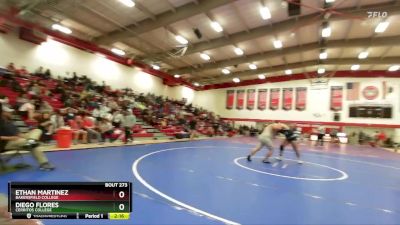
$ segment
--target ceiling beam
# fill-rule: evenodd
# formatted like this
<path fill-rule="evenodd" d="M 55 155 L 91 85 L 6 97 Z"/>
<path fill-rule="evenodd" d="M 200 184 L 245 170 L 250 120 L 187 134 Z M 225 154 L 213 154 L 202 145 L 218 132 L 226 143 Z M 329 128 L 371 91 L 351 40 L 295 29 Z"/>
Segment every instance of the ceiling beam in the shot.
<path fill-rule="evenodd" d="M 281 65 L 277 66 L 267 67 L 260 68 L 256 70 L 249 70 L 233 73 L 228 76 L 223 77 L 215 80 L 215 83 L 221 83 L 231 81 L 233 77 L 237 77 L 242 79 L 249 78 L 255 79 L 255 75 L 267 73 L 281 72 L 287 69 L 297 69 L 305 67 L 320 65 L 322 66 L 327 65 L 350 65 L 354 64 L 367 65 L 375 64 L 376 65 L 386 65 L 395 64 L 400 61 L 400 57 L 389 57 L 381 59 L 380 56 L 376 58 L 369 58 L 361 60 L 354 58 L 331 59 L 327 59 L 323 61 L 317 60 L 313 60 L 302 62 L 293 63 L 286 65 Z M 198 82 L 202 82 L 199 78 Z"/>
<path fill-rule="evenodd" d="M 151 19 L 146 19 L 137 23 L 139 26 L 133 25 L 129 25 L 125 28 L 131 30 L 131 32 L 116 30 L 95 39 L 95 41 L 100 44 L 107 44 L 128 38 L 132 36 L 132 33 L 139 35 L 164 26 L 169 25 L 173 23 L 193 16 L 201 13 L 206 12 L 212 9 L 229 3 L 235 0 L 203 0 L 196 4 L 192 2 L 182 6 L 175 9 L 175 12 L 168 11 L 157 15 L 155 20 Z"/>
<path fill-rule="evenodd" d="M 199 72 L 207 70 L 216 69 L 245 63 L 250 62 L 263 60 L 268 58 L 277 57 L 281 57 L 290 54 L 314 50 L 318 50 L 322 48 L 326 49 L 331 48 L 351 48 L 355 47 L 376 46 L 385 46 L 400 45 L 400 36 L 391 36 L 389 37 L 381 37 L 372 39 L 370 38 L 364 38 L 345 40 L 336 40 L 328 41 L 326 44 L 322 45 L 318 42 L 306 44 L 300 46 L 288 47 L 279 50 L 273 50 L 263 53 L 257 53 L 243 57 L 237 57 L 233 59 L 216 61 L 215 63 L 207 63 L 199 65 L 198 69 L 194 70 L 193 67 L 186 67 L 170 71 L 171 73 L 178 74 L 185 74 L 193 72 Z"/>
<path fill-rule="evenodd" d="M 317 23 L 323 21 L 323 18 L 316 19 L 320 12 L 308 15 L 297 18 L 292 18 L 284 21 L 266 25 L 252 29 L 248 32 L 249 31 L 243 31 L 232 34 L 230 34 L 229 38 L 223 37 L 216 38 L 208 42 L 201 42 L 194 44 L 190 46 L 186 53 L 187 55 L 203 51 L 210 49 L 214 49 L 228 45 L 234 45 L 237 43 L 258 38 L 283 32 L 291 30 L 295 27 L 299 27 Z M 400 6 L 396 5 L 392 3 L 385 3 L 363 6 L 365 7 L 354 7 L 339 9 L 336 12 L 350 14 L 354 17 L 360 17 L 367 18 L 368 14 L 366 12 L 370 10 L 375 11 L 387 12 L 389 16 L 400 12 Z M 344 20 L 348 20 L 349 18 L 341 15 L 333 14 L 329 20 L 331 21 Z"/>

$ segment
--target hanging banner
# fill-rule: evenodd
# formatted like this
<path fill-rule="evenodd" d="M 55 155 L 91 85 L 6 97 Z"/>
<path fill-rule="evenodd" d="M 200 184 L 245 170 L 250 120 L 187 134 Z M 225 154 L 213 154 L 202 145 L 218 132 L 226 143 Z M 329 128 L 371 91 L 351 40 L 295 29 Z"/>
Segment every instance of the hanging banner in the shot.
<path fill-rule="evenodd" d="M 332 86 L 331 89 L 331 110 L 338 111 L 342 110 L 343 91 L 343 87 L 341 86 Z"/>
<path fill-rule="evenodd" d="M 266 109 L 267 101 L 267 89 L 259 89 L 258 92 L 258 109 L 260 110 L 264 110 Z"/>
<path fill-rule="evenodd" d="M 235 91 L 233 90 L 227 90 L 226 101 L 226 109 L 232 109 L 234 104 L 234 97 Z"/>
<path fill-rule="evenodd" d="M 247 109 L 249 110 L 253 110 L 255 105 L 255 89 L 248 89 L 247 92 Z"/>
<path fill-rule="evenodd" d="M 282 96 L 283 100 L 282 109 L 286 110 L 290 110 L 292 109 L 293 97 L 293 88 L 283 88 Z"/>
<path fill-rule="evenodd" d="M 244 104 L 245 90 L 237 90 L 236 103 L 236 109 L 239 109 L 240 110 L 244 108 Z"/>
<path fill-rule="evenodd" d="M 299 87 L 297 88 L 296 89 L 296 100 L 295 104 L 296 110 L 301 111 L 305 110 L 306 108 L 307 90 L 307 88 L 303 87 Z"/>
<path fill-rule="evenodd" d="M 269 108 L 272 110 L 277 110 L 279 107 L 280 93 L 280 89 L 278 88 L 274 88 L 270 89 L 270 104 Z"/>

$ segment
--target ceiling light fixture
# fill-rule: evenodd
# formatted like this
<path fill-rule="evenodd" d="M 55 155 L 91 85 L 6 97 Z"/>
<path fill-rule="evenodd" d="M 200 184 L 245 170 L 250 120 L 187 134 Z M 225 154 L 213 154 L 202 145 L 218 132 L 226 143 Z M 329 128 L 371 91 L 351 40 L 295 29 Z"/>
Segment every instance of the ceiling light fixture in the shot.
<path fill-rule="evenodd" d="M 332 36 L 331 35 L 331 29 L 328 23 L 329 22 L 324 22 L 322 25 L 321 36 L 325 38 Z"/>
<path fill-rule="evenodd" d="M 360 52 L 358 56 L 359 59 L 366 59 L 367 58 L 369 54 L 368 51 L 362 51 L 364 52 Z"/>
<path fill-rule="evenodd" d="M 262 79 L 266 79 L 266 76 L 261 74 L 257 76 L 259 77 L 257 78 Z"/>
<path fill-rule="evenodd" d="M 210 56 L 204 53 L 201 53 L 200 56 L 202 59 L 207 61 L 210 60 Z"/>
<path fill-rule="evenodd" d="M 236 55 L 240 55 L 239 56 L 244 54 L 244 52 L 241 48 L 237 47 L 235 47 L 234 51 Z"/>
<path fill-rule="evenodd" d="M 160 68 L 160 66 L 154 64 L 153 66 L 152 64 L 152 68 L 155 70 L 159 70 Z"/>
<path fill-rule="evenodd" d="M 291 75 L 292 74 L 292 70 L 288 69 L 286 70 L 285 71 L 286 76 L 287 75 Z"/>
<path fill-rule="evenodd" d="M 211 24 L 210 24 L 213 29 L 217 32 L 222 32 L 223 30 L 222 26 L 217 22 L 216 21 L 212 21 Z"/>
<path fill-rule="evenodd" d="M 267 20 L 271 18 L 271 14 L 269 8 L 265 6 L 261 6 L 263 7 L 260 7 L 259 11 L 261 16 L 263 20 Z"/>
<path fill-rule="evenodd" d="M 175 74 L 174 77 L 175 78 L 180 78 L 180 75 L 179 74 Z"/>
<path fill-rule="evenodd" d="M 72 33 L 72 30 L 66 27 L 59 24 L 53 24 L 52 27 L 53 30 L 55 30 L 59 31 L 63 33 L 70 34 Z"/>
<path fill-rule="evenodd" d="M 240 79 L 238 78 L 233 78 L 233 80 L 232 78 L 233 82 L 238 83 L 240 82 Z"/>
<path fill-rule="evenodd" d="M 121 3 L 128 7 L 134 7 L 135 5 L 135 3 L 131 0 L 119 0 Z"/>
<path fill-rule="evenodd" d="M 317 74 L 321 74 L 325 73 L 325 68 L 318 68 L 317 72 L 319 73 Z"/>
<path fill-rule="evenodd" d="M 351 68 L 352 71 L 358 70 L 360 67 L 360 65 L 356 64 L 354 65 L 352 65 Z"/>
<path fill-rule="evenodd" d="M 175 37 L 176 41 L 177 41 L 181 44 L 188 44 L 188 40 L 183 37 L 180 35 L 176 35 Z"/>
<path fill-rule="evenodd" d="M 126 54 L 125 51 L 122 50 L 117 48 L 112 48 L 111 51 L 115 54 L 122 56 L 124 56 Z"/>
<path fill-rule="evenodd" d="M 400 69 L 400 65 L 393 65 L 389 67 L 388 70 L 388 71 L 392 72 L 396 71 Z"/>
<path fill-rule="evenodd" d="M 377 25 L 375 29 L 375 33 L 382 33 L 388 28 L 389 24 L 390 23 L 386 21 L 382 21 L 384 22 L 381 22 Z"/>
<path fill-rule="evenodd" d="M 283 45 L 281 41 L 279 40 L 275 40 L 274 39 L 273 44 L 276 49 L 282 48 Z"/>
<path fill-rule="evenodd" d="M 192 84 L 195 84 L 193 85 L 197 87 L 201 85 L 197 82 L 196 82 Z"/>
<path fill-rule="evenodd" d="M 326 51 L 327 50 L 322 50 L 319 55 L 319 59 L 323 60 L 326 59 L 327 59 L 328 55 Z"/>
<path fill-rule="evenodd" d="M 256 70 L 257 68 L 257 66 L 256 65 L 252 63 L 253 64 L 249 64 L 249 68 L 252 70 Z"/>
<path fill-rule="evenodd" d="M 224 68 L 223 70 L 222 68 L 222 73 L 225 74 L 230 74 L 230 70 L 226 68 Z"/>

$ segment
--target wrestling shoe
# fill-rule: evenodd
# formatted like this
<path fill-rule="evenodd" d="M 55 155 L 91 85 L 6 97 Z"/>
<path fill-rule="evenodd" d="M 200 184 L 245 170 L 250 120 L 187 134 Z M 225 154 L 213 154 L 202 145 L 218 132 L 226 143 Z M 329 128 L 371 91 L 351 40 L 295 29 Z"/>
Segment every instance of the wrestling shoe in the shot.
<path fill-rule="evenodd" d="M 248 155 L 247 157 L 247 161 L 250 161 L 248 162 L 253 161 L 251 159 L 251 155 Z"/>
<path fill-rule="evenodd" d="M 41 164 L 39 169 L 43 171 L 51 171 L 55 169 L 55 167 L 51 164 L 48 162 Z"/>

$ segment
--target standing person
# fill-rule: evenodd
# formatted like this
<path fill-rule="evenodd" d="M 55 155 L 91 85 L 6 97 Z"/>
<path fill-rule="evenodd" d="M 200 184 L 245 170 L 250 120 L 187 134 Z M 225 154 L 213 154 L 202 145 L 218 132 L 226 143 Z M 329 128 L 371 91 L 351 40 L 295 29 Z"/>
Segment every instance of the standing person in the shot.
<path fill-rule="evenodd" d="M 190 134 L 190 140 L 193 140 L 196 135 L 197 137 L 197 133 L 198 134 L 196 129 L 197 127 L 197 121 L 195 117 L 194 117 L 190 120 L 189 124 Z"/>
<path fill-rule="evenodd" d="M 322 125 L 318 125 L 320 126 L 317 128 L 318 141 L 317 139 L 316 145 L 316 147 L 319 143 L 321 147 L 322 146 L 324 145 L 324 141 L 323 139 L 325 135 L 325 127 L 322 126 Z"/>
<path fill-rule="evenodd" d="M 123 114 L 122 120 L 121 123 L 124 128 L 125 132 L 125 144 L 126 144 L 133 141 L 132 130 L 133 126 L 135 126 L 136 122 L 136 117 L 131 111 L 125 110 Z"/>
<path fill-rule="evenodd" d="M 281 123 L 272 123 L 266 126 L 265 126 L 262 132 L 258 137 L 259 143 L 256 147 L 252 149 L 251 153 L 247 156 L 247 161 L 252 161 L 251 158 L 253 156 L 265 146 L 269 150 L 266 156 L 263 160 L 264 163 L 270 163 L 270 162 L 269 158 L 272 156 L 273 152 L 273 148 L 272 139 L 279 130 L 285 129 L 289 128 L 287 126 Z"/>
<path fill-rule="evenodd" d="M 17 149 L 22 148 L 29 150 L 39 164 L 40 170 L 49 171 L 56 169 L 48 160 L 44 153 L 38 148 L 39 143 L 38 142 L 42 133 L 40 129 L 35 129 L 25 134 L 20 134 L 17 127 L 13 124 L 11 120 L 13 109 L 7 107 L 3 107 L 0 103 L 0 148 L 7 150 L 13 150 Z"/>
<path fill-rule="evenodd" d="M 289 144 L 291 145 L 296 154 L 298 164 L 302 164 L 303 162 L 304 161 L 300 160 L 300 154 L 297 143 L 297 140 L 301 133 L 297 130 L 295 125 L 293 124 L 289 126 L 289 129 L 284 129 L 280 131 L 279 132 L 285 135 L 285 140 L 281 143 L 280 148 L 280 152 L 278 157 L 277 158 L 280 162 L 283 158 L 284 147 Z"/>

